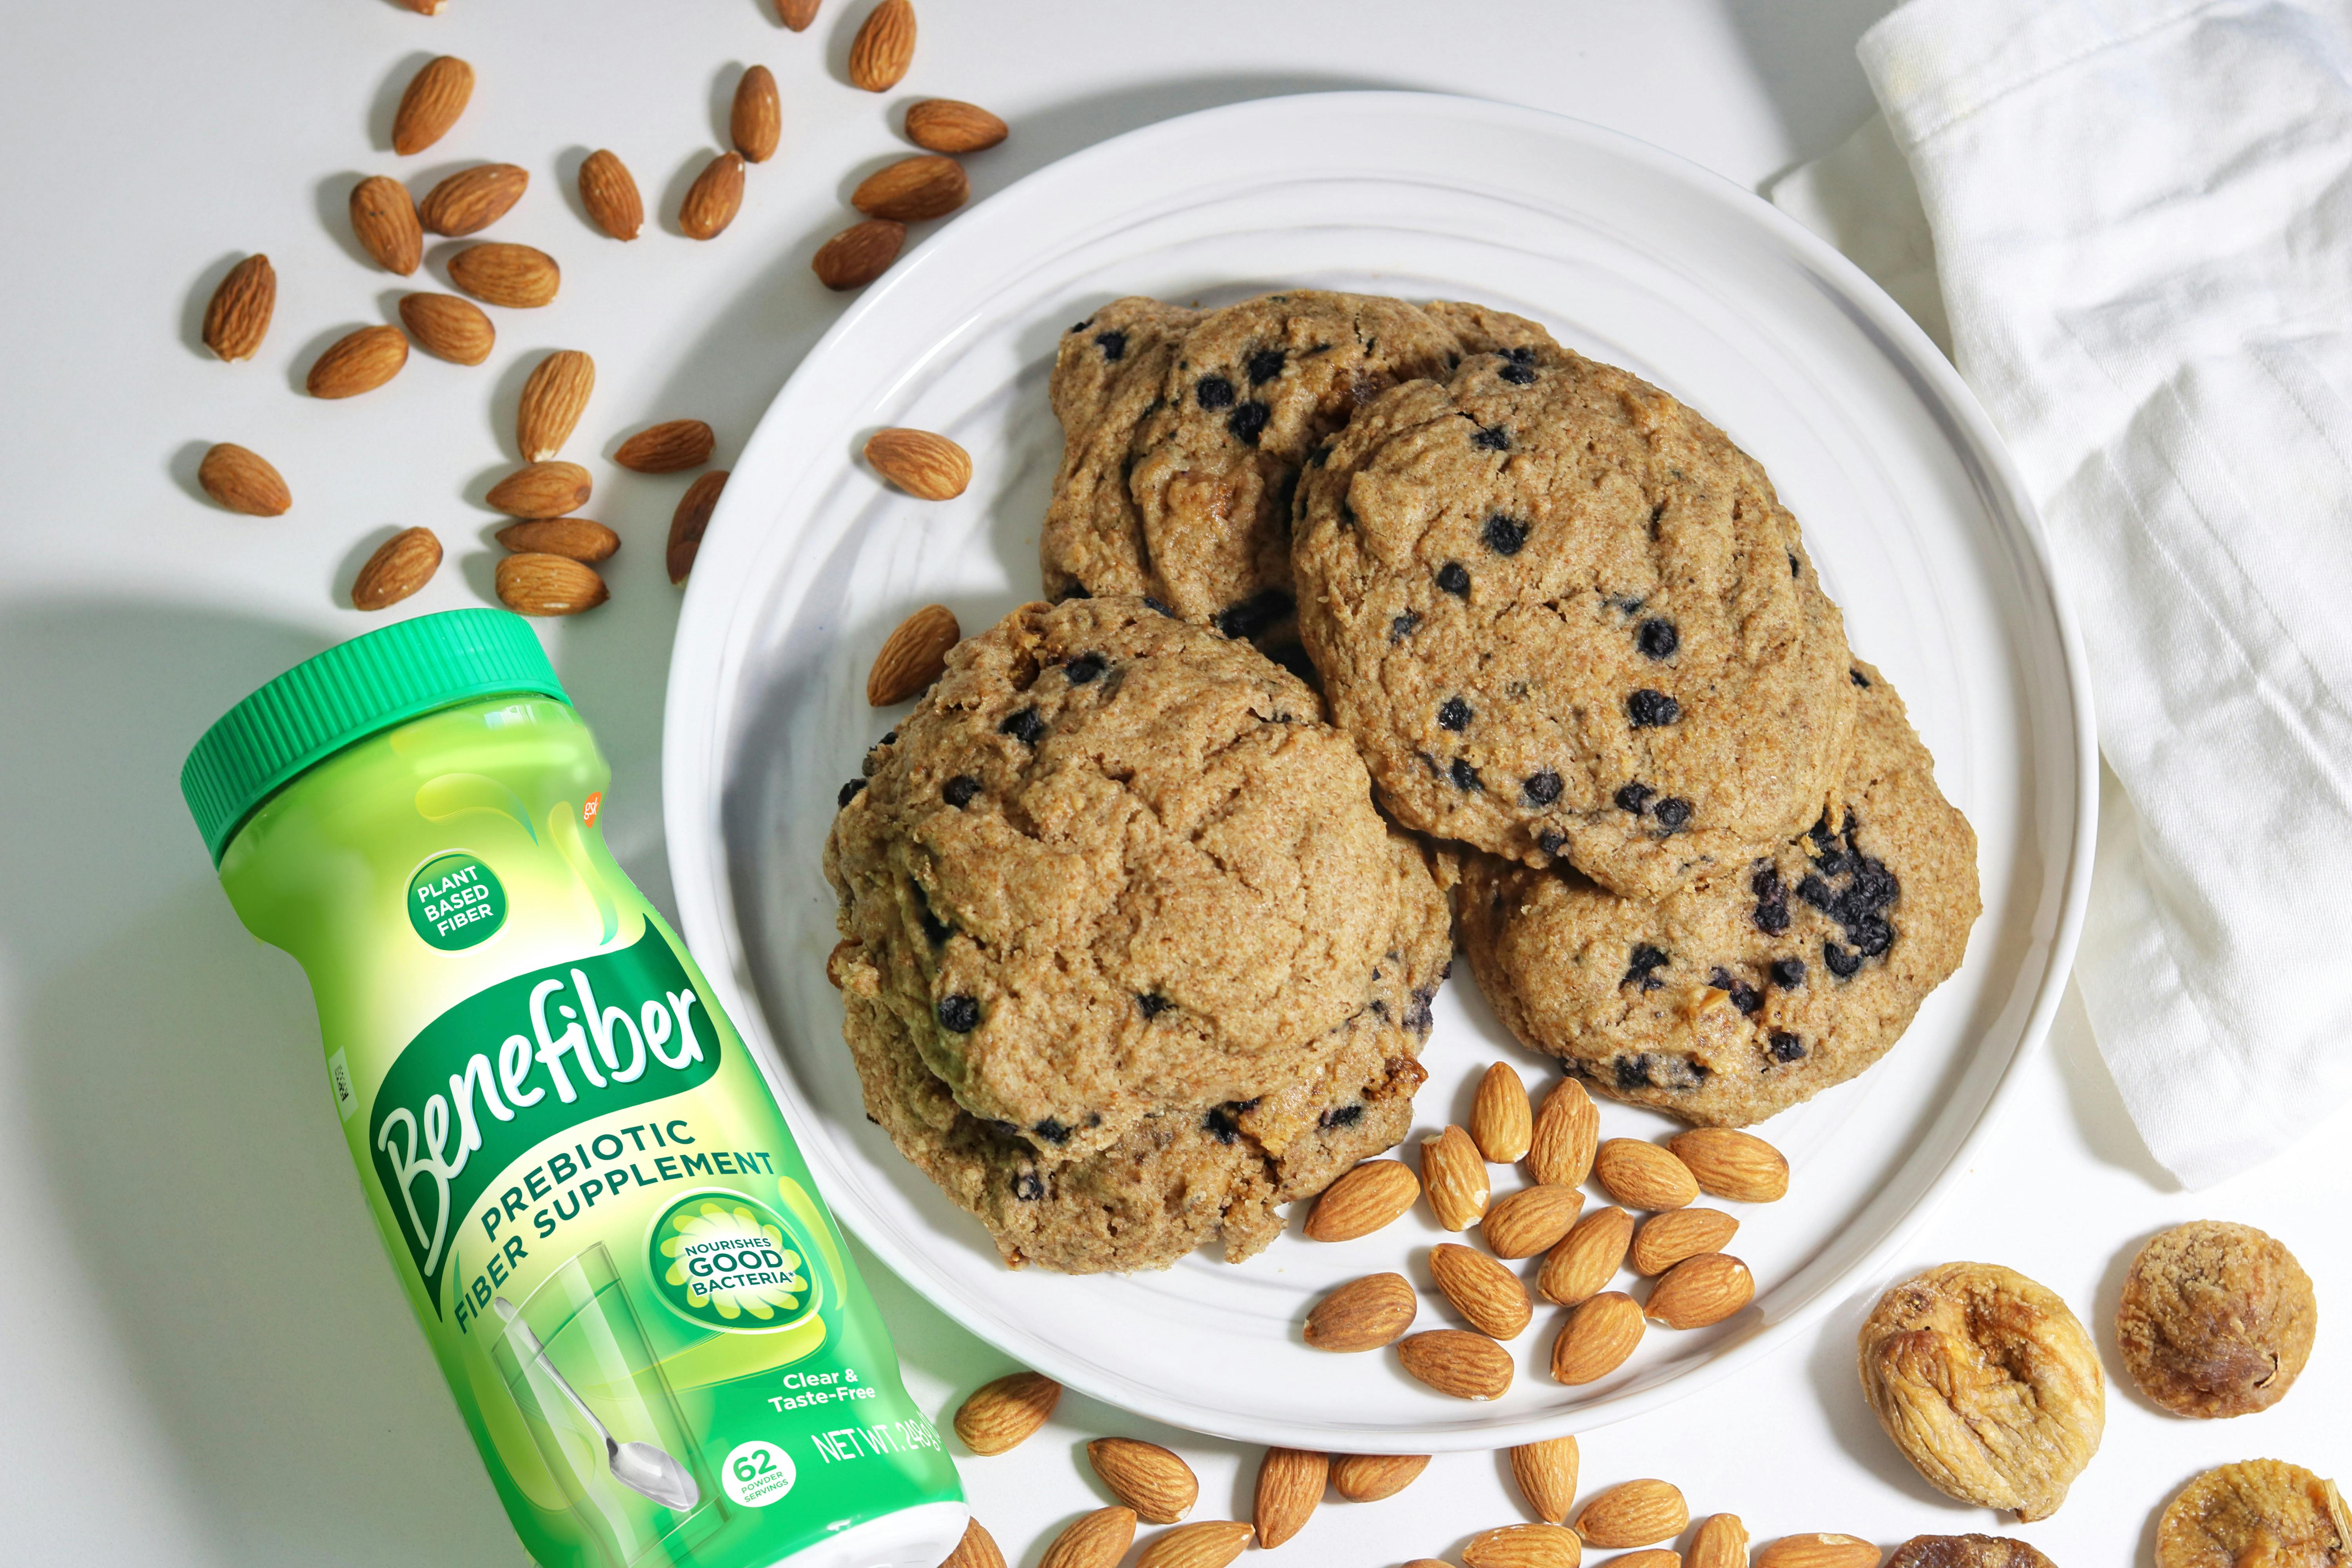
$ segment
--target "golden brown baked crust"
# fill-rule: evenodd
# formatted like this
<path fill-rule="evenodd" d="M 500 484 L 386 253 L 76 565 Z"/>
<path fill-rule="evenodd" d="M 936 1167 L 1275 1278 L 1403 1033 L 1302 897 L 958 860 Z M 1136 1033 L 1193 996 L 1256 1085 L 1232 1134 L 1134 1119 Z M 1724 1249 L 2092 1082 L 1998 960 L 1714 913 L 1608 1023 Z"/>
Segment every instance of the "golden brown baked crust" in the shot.
<path fill-rule="evenodd" d="M 2311 1281 L 2287 1247 L 2253 1226 L 2200 1220 L 2162 1232 L 2145 1244 L 2131 1266 L 2117 1310 L 2116 1329 L 2125 1361 L 2136 1383 L 2150 1399 L 2178 1415 L 2209 1418 L 2235 1416 L 2266 1409 L 2282 1398 L 2306 1363 L 2315 1334 L 2316 1308 Z"/>

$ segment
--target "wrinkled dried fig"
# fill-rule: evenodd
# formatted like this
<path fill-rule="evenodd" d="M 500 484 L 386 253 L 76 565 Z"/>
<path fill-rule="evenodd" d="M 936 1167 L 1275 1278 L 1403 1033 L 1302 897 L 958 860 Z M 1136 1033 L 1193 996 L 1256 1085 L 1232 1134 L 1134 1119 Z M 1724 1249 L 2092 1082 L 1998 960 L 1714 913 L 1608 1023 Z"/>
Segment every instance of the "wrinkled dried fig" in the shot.
<path fill-rule="evenodd" d="M 1917 1536 L 1902 1544 L 1885 1568 L 2055 1568 L 2050 1559 L 2026 1542 L 1972 1533 L 1959 1536 Z"/>
<path fill-rule="evenodd" d="M 2311 1280 L 2286 1247 L 2260 1230 L 2239 1225 L 2200 1220 L 2160 1233 L 2144 1246 L 2130 1267 L 2116 1323 L 2124 1358 L 2134 1380 L 2150 1399 L 2175 1414 L 2197 1417 L 2229 1417 L 2264 1410 L 2283 1397 L 2306 1363 L 2314 1342 L 2316 1310 Z"/>
<path fill-rule="evenodd" d="M 2352 1563 L 2352 1520 L 2335 1484 L 2296 1466 L 2266 1459 L 2222 1466 L 2198 1476 L 2176 1496 L 2159 1519 L 2155 1553 L 2156 1568 L 2344 1568 Z"/>

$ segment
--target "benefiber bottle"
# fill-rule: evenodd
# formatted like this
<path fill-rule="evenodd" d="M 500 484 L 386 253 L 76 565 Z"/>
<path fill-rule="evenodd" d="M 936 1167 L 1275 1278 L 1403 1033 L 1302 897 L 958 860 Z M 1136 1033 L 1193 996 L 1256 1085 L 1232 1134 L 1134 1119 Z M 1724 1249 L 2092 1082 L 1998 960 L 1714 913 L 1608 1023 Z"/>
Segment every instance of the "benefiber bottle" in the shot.
<path fill-rule="evenodd" d="M 328 650 L 254 692 L 204 735 L 184 767 L 182 787 L 241 920 L 302 963 L 318 1001 L 330 1095 L 391 1258 L 518 1532 L 546 1568 L 688 1564 L 708 1568 L 934 1568 L 962 1535 L 968 1510 L 937 1431 L 904 1393 L 894 1350 L 758 1068 L 682 946 L 609 855 L 597 820 L 610 773 L 524 621 L 499 610 L 467 610 L 405 621 Z"/>

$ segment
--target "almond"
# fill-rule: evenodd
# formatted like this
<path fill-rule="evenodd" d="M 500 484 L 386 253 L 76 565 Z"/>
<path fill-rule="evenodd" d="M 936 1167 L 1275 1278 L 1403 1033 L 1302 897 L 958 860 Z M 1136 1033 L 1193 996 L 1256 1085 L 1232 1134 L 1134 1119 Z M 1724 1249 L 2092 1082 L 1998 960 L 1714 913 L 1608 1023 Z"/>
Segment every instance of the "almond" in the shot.
<path fill-rule="evenodd" d="M 1568 1436 L 1517 1446 L 1508 1451 L 1512 1473 L 1525 1500 L 1538 1519 L 1558 1525 L 1565 1522 L 1573 1504 L 1579 1475 L 1580 1455 L 1576 1438 Z"/>
<path fill-rule="evenodd" d="M 1606 1548 L 1646 1547 L 1677 1535 L 1688 1524 L 1688 1509 L 1681 1492 L 1670 1483 L 1656 1479 L 1638 1479 L 1613 1486 L 1592 1498 L 1577 1515 L 1575 1529 L 1587 1543 Z"/>
<path fill-rule="evenodd" d="M 1303 1332 L 1307 1345 L 1333 1352 L 1354 1352 L 1380 1348 L 1394 1342 L 1412 1324 L 1419 1305 L 1411 1283 L 1401 1274 L 1382 1273 L 1354 1280 L 1326 1294 L 1308 1313 Z"/>
<path fill-rule="evenodd" d="M 884 479 L 919 500 L 944 500 L 961 495 L 969 485 L 972 470 L 969 455 L 956 442 L 934 433 L 908 428 L 885 428 L 867 439 L 863 452 L 866 460 Z"/>
<path fill-rule="evenodd" d="M 869 175 L 852 192 L 851 205 L 868 217 L 909 222 L 940 217 L 963 205 L 969 195 L 969 184 L 963 170 L 953 159 L 935 154 L 922 154 L 901 159 Z"/>
<path fill-rule="evenodd" d="M 1408 1167 L 1394 1160 L 1372 1160 L 1358 1164 L 1326 1189 L 1317 1200 L 1303 1229 L 1308 1239 L 1328 1242 L 1352 1240 L 1381 1228 L 1406 1212 L 1420 1194 L 1420 1185 Z"/>
<path fill-rule="evenodd" d="M 1253 1526 L 1242 1521 L 1221 1521 L 1192 1523 L 1164 1532 L 1149 1542 L 1137 1559 L 1136 1568 L 1226 1568 L 1238 1558 L 1254 1535 Z"/>
<path fill-rule="evenodd" d="M 1638 1139 L 1618 1138 L 1601 1143 L 1594 1159 L 1594 1175 L 1609 1194 L 1629 1208 L 1657 1211 L 1685 1207 L 1699 1195 L 1699 1186 L 1687 1167 L 1667 1149 Z"/>
<path fill-rule="evenodd" d="M 1643 1223 L 1632 1244 L 1631 1260 L 1635 1271 L 1645 1276 L 1658 1276 L 1688 1258 L 1721 1250 L 1738 1230 L 1739 1221 L 1722 1211 L 1695 1207 L 1655 1214 Z"/>
<path fill-rule="evenodd" d="M 644 212 L 639 188 L 626 166 L 613 151 L 600 149 L 591 153 L 583 162 L 578 174 L 578 190 L 583 206 L 595 225 L 610 237 L 622 241 L 635 240 L 641 233 Z"/>
<path fill-rule="evenodd" d="M 472 245 L 457 252 L 447 263 L 450 279 L 461 290 L 488 303 L 509 308 L 537 308 L 553 301 L 560 289 L 561 270 L 552 258 L 533 247 L 518 244 L 489 242 Z"/>
<path fill-rule="evenodd" d="M 975 1518 L 969 1521 L 964 1533 L 954 1551 L 940 1564 L 938 1568 L 1007 1568 L 1006 1560 L 990 1534 Z"/>
<path fill-rule="evenodd" d="M 1255 1529 L 1260 1548 L 1276 1548 L 1302 1530 L 1321 1500 L 1328 1478 L 1329 1458 L 1325 1453 L 1275 1447 L 1267 1450 L 1256 1478 L 1254 1502 Z"/>
<path fill-rule="evenodd" d="M 887 707 L 905 701 L 925 691 L 943 672 L 945 656 L 961 639 L 961 631 L 953 613 L 944 605 L 931 604 L 908 616 L 887 638 L 869 672 L 866 691 L 870 707 Z"/>
<path fill-rule="evenodd" d="M 689 574 L 711 516 L 728 478 L 727 470 L 713 470 L 698 477 L 683 495 L 673 515 L 666 552 L 666 567 L 673 584 L 683 584 Z"/>
<path fill-rule="evenodd" d="M 419 345 L 439 357 L 462 364 L 478 365 L 487 358 L 496 343 L 496 331 L 486 313 L 472 302 L 451 295 L 412 292 L 401 298 L 398 310 L 404 324 Z"/>
<path fill-rule="evenodd" d="M 593 565 L 610 558 L 620 546 L 619 537 L 612 529 L 584 518 L 518 521 L 498 531 L 496 540 L 510 552 L 554 554 Z"/>
<path fill-rule="evenodd" d="M 633 471 L 648 474 L 668 473 L 698 467 L 707 462 L 715 449 L 715 434 L 707 423 L 695 419 L 679 419 L 651 426 L 626 438 L 614 454 L 614 461 Z"/>
<path fill-rule="evenodd" d="M 1748 1533 L 1738 1516 L 1721 1512 L 1703 1520 L 1694 1534 L 1685 1559 L 1686 1568 L 1750 1568 L 1748 1554 Z"/>
<path fill-rule="evenodd" d="M 264 458 L 242 446 L 224 442 L 208 448 L 196 471 L 200 487 L 219 505 L 229 511 L 252 516 L 280 516 L 291 508 L 290 493 L 278 471 Z"/>
<path fill-rule="evenodd" d="M 1538 1276 L 1538 1289 L 1550 1300 L 1570 1306 L 1580 1304 L 1603 1290 L 1620 1269 L 1635 1229 L 1632 1216 L 1621 1208 L 1604 1207 L 1580 1219 L 1549 1254 Z"/>
<path fill-rule="evenodd" d="M 1752 1275 L 1742 1260 L 1718 1251 L 1696 1255 L 1674 1266 L 1654 1286 L 1644 1308 L 1645 1316 L 1668 1327 L 1682 1330 L 1709 1326 L 1731 1317 L 1749 1304 L 1756 1293 Z"/>
<path fill-rule="evenodd" d="M 310 396 L 325 399 L 347 398 L 380 387 L 398 374 L 409 355 L 406 336 L 397 327 L 380 325 L 357 329 L 328 347 L 312 364 L 305 383 Z"/>
<path fill-rule="evenodd" d="M 462 170 L 445 177 L 434 186 L 417 210 L 424 229 L 437 235 L 454 237 L 473 234 L 495 222 L 518 203 L 529 183 L 528 171 L 509 163 L 487 163 Z"/>
<path fill-rule="evenodd" d="M 910 0 L 882 0 L 862 23 L 854 38 L 847 62 L 849 79 L 853 86 L 874 92 L 885 91 L 900 82 L 911 64 L 917 38 L 917 22 Z"/>
<path fill-rule="evenodd" d="M 233 362 L 251 359 L 264 341 L 273 315 L 277 287 L 275 271 L 267 255 L 256 254 L 240 260 L 222 279 L 208 300 L 202 325 L 202 340 L 221 360 Z"/>
<path fill-rule="evenodd" d="M 1333 1456 L 1330 1470 L 1330 1483 L 1342 1498 L 1351 1501 L 1379 1501 L 1399 1493 L 1417 1479 L 1431 1462 L 1431 1456 L 1375 1455 L 1371 1456 Z"/>
<path fill-rule="evenodd" d="M 730 151 L 714 156 L 694 181 L 681 202 L 678 222 L 686 236 L 699 240 L 709 240 L 725 230 L 740 213 L 744 187 L 744 160 L 740 153 Z"/>
<path fill-rule="evenodd" d="M 1136 1512 L 1121 1506 L 1098 1510 L 1080 1517 L 1061 1532 L 1040 1557 L 1037 1568 L 1115 1568 L 1133 1542 L 1137 1521 Z"/>
<path fill-rule="evenodd" d="M 907 232 L 903 224 L 886 220 L 866 220 L 845 229 L 825 242 L 812 258 L 812 268 L 824 287 L 837 291 L 863 287 L 883 274 L 896 258 L 903 246 Z"/>
<path fill-rule="evenodd" d="M 967 153 L 992 148 L 1006 140 L 1009 128 L 1000 117 L 969 102 L 943 99 L 920 101 L 908 108 L 904 126 L 908 141 L 929 151 L 941 153 Z"/>
<path fill-rule="evenodd" d="M 1678 1553 L 1666 1548 L 1649 1548 L 1623 1553 L 1611 1560 L 1609 1568 L 1682 1568 L 1683 1557 Z"/>
<path fill-rule="evenodd" d="M 386 175 L 373 175 L 362 180 L 352 189 L 348 205 L 349 219 L 354 237 L 370 257 L 387 270 L 404 276 L 414 274 L 423 260 L 423 232 L 417 210 L 404 184 Z"/>
<path fill-rule="evenodd" d="M 1620 1368 L 1636 1347 L 1644 1332 L 1642 1309 L 1625 1293 L 1612 1291 L 1597 1294 L 1571 1310 L 1552 1347 L 1550 1368 L 1554 1380 L 1572 1387 L 1596 1382 Z"/>
<path fill-rule="evenodd" d="M 1549 1185 L 1580 1186 L 1589 1176 L 1598 1141 L 1599 1110 L 1582 1084 L 1572 1079 L 1560 1080 L 1546 1098 L 1535 1122 L 1527 1161 L 1529 1173 L 1537 1182 Z"/>
<path fill-rule="evenodd" d="M 777 85 L 772 72 L 764 66 L 754 65 L 748 68 L 737 84 L 730 112 L 730 130 L 731 142 L 745 160 L 754 163 L 765 162 L 777 152 L 781 136 L 781 103 Z"/>
<path fill-rule="evenodd" d="M 1548 1250 L 1562 1239 L 1574 1226 L 1584 1204 L 1584 1194 L 1577 1188 L 1538 1185 L 1518 1191 L 1493 1205 L 1485 1217 L 1482 1228 L 1486 1241 L 1496 1257 L 1508 1259 L 1528 1258 Z"/>
<path fill-rule="evenodd" d="M 524 460 L 536 463 L 555 457 L 575 428 L 594 386 L 595 372 L 593 358 L 581 351 L 559 350 L 548 353 L 531 372 L 521 392 L 517 413 L 517 441 Z"/>
<path fill-rule="evenodd" d="M 1443 1132 L 1423 1139 L 1421 1157 L 1423 1182 L 1428 1193 L 1432 1209 L 1441 1227 L 1453 1232 L 1465 1229 L 1484 1216 L 1491 1191 L 1486 1166 L 1465 1130 L 1449 1125 Z"/>
<path fill-rule="evenodd" d="M 1526 1089 L 1517 1072 L 1507 1063 L 1496 1062 L 1487 1069 L 1477 1089 L 1468 1131 L 1486 1162 L 1510 1165 L 1528 1154 L 1532 1142 L 1532 1113 Z"/>
<path fill-rule="evenodd" d="M 510 554 L 498 561 L 494 579 L 495 594 L 511 611 L 529 616 L 562 616 L 580 613 L 601 605 L 610 597 L 606 584 L 593 567 L 568 557 L 551 553 L 529 552 Z"/>
<path fill-rule="evenodd" d="M 818 12 L 820 0 L 775 0 L 779 20 L 783 26 L 794 32 L 803 31 L 812 25 Z"/>
<path fill-rule="evenodd" d="M 991 1456 L 1006 1452 L 1032 1436 L 1050 1417 L 1062 1394 L 1060 1384 L 1034 1372 L 1023 1371 L 998 1378 L 976 1390 L 959 1408 L 951 1423 L 958 1436 L 975 1455 Z"/>
<path fill-rule="evenodd" d="M 1699 1128 L 1671 1137 L 1666 1147 L 1689 1169 L 1701 1189 L 1712 1195 L 1734 1201 L 1762 1203 L 1777 1201 L 1787 1194 L 1790 1171 L 1785 1157 L 1769 1142 L 1750 1133 L 1728 1128 Z"/>
<path fill-rule="evenodd" d="M 1160 1525 L 1179 1522 L 1197 1501 L 1199 1489 L 1196 1476 L 1181 1458 L 1164 1447 L 1131 1438 L 1104 1437 L 1088 1442 L 1087 1449 L 1090 1465 L 1108 1489 L 1143 1521 Z"/>
<path fill-rule="evenodd" d="M 404 6 L 420 15 L 428 16 L 437 15 L 446 0 L 399 0 Z"/>
<path fill-rule="evenodd" d="M 394 114 L 392 134 L 394 152 L 402 155 L 415 154 L 434 144 L 452 128 L 467 106 L 475 84 L 475 73 L 468 62 L 446 55 L 428 61 L 407 84 Z"/>
<path fill-rule="evenodd" d="M 1557 1524 L 1540 1523 L 1492 1528 L 1476 1533 L 1463 1546 L 1462 1556 L 1465 1568 L 1578 1568 L 1581 1556 L 1581 1544 L 1574 1533 Z"/>
<path fill-rule="evenodd" d="M 414 526 L 395 535 L 380 546 L 362 567 L 353 583 L 351 598 L 354 608 L 364 611 L 381 610 L 415 594 L 432 578 L 442 560 L 442 547 L 431 530 Z"/>
<path fill-rule="evenodd" d="M 1457 1330 L 1433 1330 L 1409 1336 L 1398 1342 L 1397 1349 L 1405 1371 L 1438 1392 L 1466 1400 L 1484 1401 L 1500 1397 L 1510 1386 L 1515 1370 L 1510 1355 L 1499 1344 L 1485 1334 Z"/>
<path fill-rule="evenodd" d="M 1754 1568 L 1876 1568 L 1885 1555 L 1874 1543 L 1851 1535 L 1814 1533 L 1783 1537 L 1757 1551 L 1754 1557 Z"/>
<path fill-rule="evenodd" d="M 592 481 L 586 469 L 571 462 L 549 461 L 528 464 L 507 476 L 489 490 L 486 499 L 492 509 L 518 518 L 541 519 L 564 517 L 586 503 L 592 492 Z"/>
<path fill-rule="evenodd" d="M 1526 1289 L 1517 1277 L 1493 1258 L 1459 1244 L 1443 1243 L 1433 1248 L 1430 1258 L 1431 1271 L 1441 1293 L 1479 1331 L 1497 1340 L 1509 1340 L 1527 1328 L 1534 1310 Z"/>

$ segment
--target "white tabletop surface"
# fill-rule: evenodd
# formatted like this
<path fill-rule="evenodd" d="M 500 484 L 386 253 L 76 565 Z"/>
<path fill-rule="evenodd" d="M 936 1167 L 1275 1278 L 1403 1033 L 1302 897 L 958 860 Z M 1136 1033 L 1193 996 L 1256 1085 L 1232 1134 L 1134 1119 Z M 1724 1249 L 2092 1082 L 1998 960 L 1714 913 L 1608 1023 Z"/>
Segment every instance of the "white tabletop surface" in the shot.
<path fill-rule="evenodd" d="M 404 613 L 486 602 L 495 523 L 479 497 L 506 462 L 519 384 L 541 350 L 589 349 L 600 375 L 586 425 L 602 518 L 624 534 L 606 608 L 548 630 L 557 666 L 615 763 L 608 832 L 632 873 L 665 898 L 657 772 L 663 681 L 677 604 L 659 565 L 677 480 L 630 477 L 602 459 L 623 431 L 664 416 L 708 418 L 726 458 L 840 304 L 807 271 L 856 180 L 899 152 L 895 108 L 933 94 L 982 101 L 1013 124 L 1011 142 L 968 161 L 977 195 L 1102 136 L 1202 106 L 1321 87 L 1419 87 L 1513 100 L 1630 131 L 1752 186 L 1832 147 L 1873 108 L 1851 47 L 1885 0 L 1500 0 L 1451 6 L 1384 1 L 919 0 L 922 43 L 902 89 L 878 98 L 845 86 L 843 60 L 862 5 L 829 0 L 811 33 L 785 34 L 760 1 L 454 0 L 434 19 L 380 0 L 247 0 L 237 5 L 16 5 L 0 60 L 0 1562 L 92 1565 L 520 1564 L 524 1560 L 368 1233 L 341 1144 L 317 1093 L 316 1026 L 299 972 L 238 930 L 176 795 L 178 761 L 219 710 L 286 665 L 375 623 L 341 606 L 360 560 L 398 526 L 433 525 L 451 558 Z M 2352 1117 L 2223 1189 L 2186 1195 L 2145 1154 L 2072 1003 L 1977 1166 L 1917 1238 L 1909 1264 L 1980 1258 L 2013 1265 L 2063 1294 L 2098 1333 L 2111 1384 L 2105 1445 L 2056 1519 L 2018 1531 L 2067 1567 L 2148 1563 L 2154 1512 L 2197 1469 L 2258 1455 L 2350 1470 L 2342 1156 Z M 1671 1409 L 1585 1438 L 1587 1488 L 1653 1474 L 1681 1484 L 1698 1512 L 1737 1511 L 1759 1539 L 1822 1529 L 1880 1540 L 2000 1527 L 1926 1487 L 1882 1436 L 1856 1390 L 1852 1331 L 1887 1279 L 1865 1282 L 1811 1342 Z M 385 315 L 404 285 L 358 256 L 341 214 L 356 175 L 391 171 L 415 185 L 482 158 L 526 165 L 532 191 L 490 237 L 541 244 L 565 266 L 563 297 L 541 312 L 499 311 L 499 350 L 478 370 L 417 356 L 390 387 L 344 404 L 302 397 L 301 373 L 332 336 Z M 2125 1265 L 2153 1229 L 2202 1215 L 2257 1224 L 2294 1245 L 2318 1283 L 2325 1328 L 2305 1380 L 2277 1410 L 2230 1423 L 2166 1417 L 2130 1389 L 2109 1326 Z M 1246 1516 L 1255 1452 L 1160 1428 L 1074 1395 L 1025 1447 L 961 1466 L 980 1515 L 1021 1565 L 1073 1514 L 1108 1501 L 1082 1466 L 1085 1438 L 1121 1431 L 1174 1446 L 1202 1475 L 1202 1517 Z M 1476 1529 L 1527 1519 L 1498 1456 L 1457 1455 L 1383 1504 L 1328 1502 L 1287 1553 L 1297 1563 L 1379 1564 L 1452 1552 Z M 785 104 L 783 153 L 751 174 L 742 218 L 707 246 L 675 232 L 677 195 L 719 140 L 735 73 L 755 60 L 777 73 Z M 918 1399 L 944 1420 L 964 1393 L 1007 1365 L 868 1261 Z M 196 346 L 203 300 L 231 259 L 260 248 L 282 279 L 275 329 L 257 363 L 223 366 Z M 417 62 L 444 51 L 471 59 L 481 83 L 458 129 L 416 159 L 388 152 L 389 107 Z M 276 521 L 228 516 L 194 489 L 194 457 L 223 438 L 257 447 L 284 470 L 298 505 Z M 592 146 L 618 149 L 660 216 L 627 247 L 587 229 L 565 178 Z"/>

